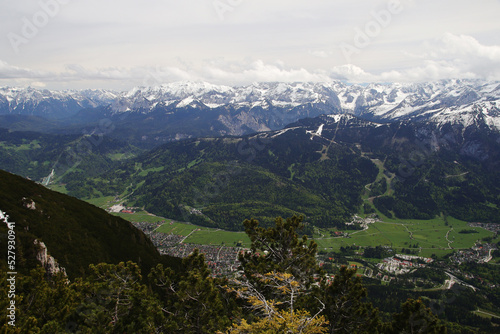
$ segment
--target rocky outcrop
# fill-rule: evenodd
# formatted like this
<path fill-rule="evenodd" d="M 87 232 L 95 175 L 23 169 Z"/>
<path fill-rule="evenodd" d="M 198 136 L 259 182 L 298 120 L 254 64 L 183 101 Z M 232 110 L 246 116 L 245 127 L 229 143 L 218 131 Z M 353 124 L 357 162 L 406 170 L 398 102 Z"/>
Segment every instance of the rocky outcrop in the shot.
<path fill-rule="evenodd" d="M 65 268 L 60 266 L 55 258 L 48 254 L 47 246 L 42 242 L 36 239 L 35 238 L 34 244 L 38 247 L 38 251 L 36 255 L 36 258 L 42 265 L 45 268 L 47 276 L 53 276 L 61 272 L 67 277 Z"/>
<path fill-rule="evenodd" d="M 30 199 L 23 197 L 23 199 L 22 199 L 24 207 L 31 210 L 36 210 L 36 203 L 31 199 Z"/>

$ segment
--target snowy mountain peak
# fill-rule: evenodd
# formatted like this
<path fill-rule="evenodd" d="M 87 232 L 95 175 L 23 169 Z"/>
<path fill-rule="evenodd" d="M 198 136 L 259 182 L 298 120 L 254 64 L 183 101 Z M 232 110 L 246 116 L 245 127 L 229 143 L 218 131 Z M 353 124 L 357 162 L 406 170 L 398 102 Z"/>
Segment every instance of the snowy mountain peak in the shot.
<path fill-rule="evenodd" d="M 68 117 L 81 110 L 87 108 L 94 108 L 103 105 L 110 104 L 120 94 L 115 92 L 106 90 L 88 90 L 78 91 L 74 90 L 58 91 L 52 91 L 45 89 L 38 89 L 30 87 L 25 88 L 13 87 L 4 87 L 0 89 L 0 114 L 18 114 L 43 116 L 51 118 L 63 118 Z"/>
<path fill-rule="evenodd" d="M 475 80 L 444 80 L 430 83 L 374 83 L 366 85 L 351 85 L 338 81 L 320 83 L 304 82 L 285 83 L 281 82 L 254 83 L 246 86 L 233 87 L 202 82 L 177 82 L 151 87 L 136 87 L 127 92 L 120 93 L 103 90 L 65 91 L 51 91 L 32 88 L 0 88 L 0 113 L 12 113 L 60 116 L 73 113 L 81 109 L 109 105 L 113 113 L 146 113 L 163 108 L 182 110 L 187 107 L 199 109 L 213 109 L 230 107 L 234 110 L 246 113 L 244 119 L 252 119 L 263 110 L 269 112 L 268 117 L 263 114 L 258 117 L 275 119 L 275 127 L 287 122 L 292 122 L 301 117 L 309 117 L 321 114 L 352 114 L 366 119 L 386 122 L 403 120 L 460 123 L 481 122 L 490 128 L 499 129 L 498 104 L 500 100 L 500 83 Z"/>

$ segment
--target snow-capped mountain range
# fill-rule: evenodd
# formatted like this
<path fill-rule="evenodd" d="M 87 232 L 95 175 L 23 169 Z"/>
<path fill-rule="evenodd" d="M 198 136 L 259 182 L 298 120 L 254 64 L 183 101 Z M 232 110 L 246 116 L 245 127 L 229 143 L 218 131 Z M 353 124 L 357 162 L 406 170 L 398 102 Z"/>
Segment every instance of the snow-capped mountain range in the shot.
<path fill-rule="evenodd" d="M 37 89 L 29 87 L 27 88 L 18 88 L 4 87 L 0 89 L 0 114 L 16 114 L 42 116 L 50 118 L 66 118 L 71 116 L 83 109 L 96 107 L 112 103 L 117 98 L 119 94 L 113 91 L 101 90 L 81 90 L 53 91 Z"/>
<path fill-rule="evenodd" d="M 80 110 L 106 106 L 112 114 L 138 113 L 145 114 L 164 109 L 171 113 L 177 110 L 192 109 L 221 111 L 219 121 L 229 127 L 234 120 L 238 123 L 249 122 L 249 127 L 255 130 L 275 129 L 301 118 L 323 114 L 351 114 L 372 120 L 385 122 L 396 121 L 425 121 L 440 124 L 449 123 L 462 125 L 466 127 L 473 124 L 483 124 L 491 129 L 500 130 L 500 82 L 491 82 L 468 80 L 448 80 L 430 83 L 350 85 L 339 81 L 324 83 L 257 83 L 240 87 L 234 87 L 204 83 L 183 82 L 167 84 L 155 87 L 137 87 L 127 92 L 116 92 L 103 90 L 65 91 L 52 91 L 29 88 L 0 88 L 0 114 L 19 114 L 36 115 L 54 118 L 69 117 Z M 258 119 L 266 117 L 266 112 L 272 114 L 273 124 L 260 124 Z M 223 114 L 229 107 L 232 111 L 230 116 Z"/>

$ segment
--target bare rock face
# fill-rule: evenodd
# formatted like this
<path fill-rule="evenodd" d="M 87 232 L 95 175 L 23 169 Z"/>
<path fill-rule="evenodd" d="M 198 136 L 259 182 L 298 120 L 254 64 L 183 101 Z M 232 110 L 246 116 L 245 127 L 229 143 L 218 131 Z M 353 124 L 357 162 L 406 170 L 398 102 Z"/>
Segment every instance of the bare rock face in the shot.
<path fill-rule="evenodd" d="M 53 276 L 61 272 L 67 277 L 65 268 L 60 266 L 57 262 L 55 258 L 48 254 L 47 248 L 45 244 L 39 240 L 35 239 L 34 244 L 38 246 L 39 250 L 36 256 L 36 259 L 41 262 L 45 269 L 48 276 Z"/>
<path fill-rule="evenodd" d="M 32 199 L 28 199 L 23 197 L 23 203 L 25 208 L 32 210 L 36 210 L 36 204 Z"/>

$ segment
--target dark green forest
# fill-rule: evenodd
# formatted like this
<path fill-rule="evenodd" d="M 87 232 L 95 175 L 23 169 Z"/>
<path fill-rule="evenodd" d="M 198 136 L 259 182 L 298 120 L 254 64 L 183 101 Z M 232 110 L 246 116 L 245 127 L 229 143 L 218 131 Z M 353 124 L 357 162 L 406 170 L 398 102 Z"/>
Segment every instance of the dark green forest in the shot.
<path fill-rule="evenodd" d="M 136 189 L 128 189 L 132 194 L 128 203 L 143 207 L 149 212 L 179 220 L 187 220 L 200 225 L 221 227 L 230 230 L 242 230 L 241 222 L 248 217 L 258 217 L 263 224 L 271 224 L 276 216 L 287 216 L 298 214 L 305 216 L 310 223 L 319 226 L 342 226 L 362 203 L 360 194 L 365 184 L 370 183 L 377 174 L 377 170 L 371 161 L 358 155 L 347 147 L 336 145 L 325 147 L 322 142 L 310 139 L 305 133 L 290 132 L 272 139 L 260 136 L 240 138 L 211 138 L 185 141 L 166 145 L 145 154 L 99 177 L 111 181 L 101 189 L 95 181 L 89 180 L 84 187 L 91 185 L 107 196 L 127 191 L 127 185 L 141 185 Z M 198 209 L 201 213 L 193 214 L 191 209 Z"/>
<path fill-rule="evenodd" d="M 0 131 L 1 168 L 39 181 L 55 169 L 55 180 L 69 195 L 84 199 L 106 196 L 127 196 L 127 204 L 140 207 L 159 215 L 196 224 L 233 230 L 242 230 L 241 222 L 248 217 L 256 217 L 264 224 L 271 224 L 275 216 L 303 215 L 308 223 L 321 227 L 343 227 L 354 213 L 378 211 L 387 217 L 430 219 L 442 214 L 467 221 L 490 222 L 498 223 L 500 218 L 500 147 L 498 134 L 485 129 L 464 129 L 457 127 L 436 128 L 431 125 L 406 123 L 377 124 L 355 118 L 337 123 L 331 118 L 324 116 L 297 121 L 284 130 L 240 137 L 204 138 L 183 140 L 159 146 L 146 153 L 128 144 L 111 138 L 103 133 L 82 136 L 41 134 L 30 132 Z M 372 161 L 380 161 L 383 174 L 395 176 L 378 178 L 379 170 Z M 374 206 L 361 199 L 366 186 Z M 320 125 L 324 125 L 321 137 L 311 135 Z"/>
<path fill-rule="evenodd" d="M 138 263 L 142 270 L 148 270 L 157 263 L 170 262 L 175 266 L 178 259 L 160 256 L 152 242 L 129 222 L 115 216 L 110 215 L 103 210 L 77 199 L 48 189 L 31 181 L 4 171 L 0 171 L 0 208 L 10 216 L 10 221 L 16 222 L 16 233 L 19 268 L 33 268 L 39 248 L 34 242 L 36 240 L 44 242 L 52 256 L 58 260 L 60 265 L 65 268 L 70 279 L 88 274 L 89 265 L 102 262 L 111 263 L 116 263 L 129 260 Z M 5 236 L 7 231 L 6 225 L 2 223 L 0 227 L 0 233 Z M 4 248 L 7 239 L 2 238 L 1 242 Z M 2 262 L 2 272 L 6 269 L 4 260 Z"/>
<path fill-rule="evenodd" d="M 0 128 L 0 163 L 1 169 L 38 181 L 47 176 L 54 170 L 58 182 L 65 183 L 71 182 L 71 180 L 97 176 L 116 167 L 121 159 L 133 157 L 143 151 L 133 146 L 118 140 L 113 139 L 103 133 L 90 135 L 60 134 L 46 134 L 37 132 L 19 131 L 12 131 Z"/>

